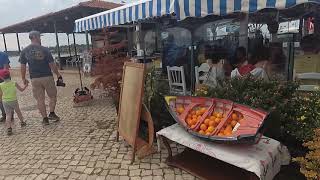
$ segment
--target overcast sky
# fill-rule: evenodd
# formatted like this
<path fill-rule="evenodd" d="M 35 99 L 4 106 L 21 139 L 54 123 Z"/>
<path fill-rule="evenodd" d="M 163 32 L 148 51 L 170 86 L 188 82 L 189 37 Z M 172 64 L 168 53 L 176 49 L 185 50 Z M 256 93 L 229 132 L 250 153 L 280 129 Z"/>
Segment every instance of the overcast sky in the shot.
<path fill-rule="evenodd" d="M 87 0 L 0 0 L 0 27 L 4 27 L 33 18 L 38 16 L 70 7 Z M 15 34 L 10 34 L 6 35 L 8 50 L 17 50 L 17 42 Z M 54 46 L 55 42 L 54 35 L 45 35 L 43 38 L 43 45 L 48 46 Z M 22 47 L 25 47 L 29 42 L 28 37 L 24 34 L 20 34 L 20 42 Z M 64 34 L 59 34 L 60 44 L 65 45 L 67 44 L 67 36 Z M 85 43 L 85 36 L 79 36 L 75 39 L 77 39 L 77 43 Z M 4 50 L 3 39 L 1 35 L 0 40 L 0 51 Z M 109 0 L 109 2 L 114 2 L 118 3 L 122 0 Z M 125 2 L 129 2 L 133 0 L 128 0 Z"/>

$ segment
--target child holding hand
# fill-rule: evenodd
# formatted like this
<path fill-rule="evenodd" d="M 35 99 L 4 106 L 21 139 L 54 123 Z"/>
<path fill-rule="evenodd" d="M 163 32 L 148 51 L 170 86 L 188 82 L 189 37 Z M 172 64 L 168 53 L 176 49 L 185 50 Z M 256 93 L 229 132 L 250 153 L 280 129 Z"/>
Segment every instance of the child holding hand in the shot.
<path fill-rule="evenodd" d="M 1 70 L 0 72 L 0 76 L 4 81 L 5 82 L 0 83 L 0 95 L 1 95 L 4 108 L 7 115 L 6 120 L 7 131 L 7 135 L 12 135 L 12 129 L 14 122 L 10 119 L 13 117 L 11 117 L 14 111 L 16 112 L 19 119 L 20 119 L 20 123 L 21 127 L 22 127 L 26 126 L 26 122 L 25 122 L 20 109 L 17 97 L 17 93 L 16 89 L 17 89 L 22 92 L 23 91 L 27 88 L 27 85 L 23 87 L 16 83 L 11 80 L 10 72 L 7 70 Z"/>

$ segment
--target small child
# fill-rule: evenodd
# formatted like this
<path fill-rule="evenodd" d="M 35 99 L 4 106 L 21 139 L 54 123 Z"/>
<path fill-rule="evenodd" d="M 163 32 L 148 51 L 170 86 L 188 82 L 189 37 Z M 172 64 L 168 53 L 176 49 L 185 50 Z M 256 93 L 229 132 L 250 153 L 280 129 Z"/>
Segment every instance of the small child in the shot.
<path fill-rule="evenodd" d="M 0 73 L 0 78 L 1 78 L 5 81 L 1 83 L 0 84 L 0 93 L 2 97 L 2 100 L 5 111 L 7 115 L 6 117 L 7 135 L 12 135 L 12 127 L 14 122 L 10 119 L 14 111 L 16 112 L 19 119 L 20 119 L 20 123 L 21 127 L 22 127 L 26 126 L 26 122 L 25 122 L 20 109 L 19 106 L 17 98 L 17 93 L 16 89 L 17 89 L 22 92 L 23 91 L 27 88 L 27 85 L 23 87 L 22 87 L 18 84 L 15 82 L 11 81 L 10 71 L 6 70 L 1 70 Z"/>

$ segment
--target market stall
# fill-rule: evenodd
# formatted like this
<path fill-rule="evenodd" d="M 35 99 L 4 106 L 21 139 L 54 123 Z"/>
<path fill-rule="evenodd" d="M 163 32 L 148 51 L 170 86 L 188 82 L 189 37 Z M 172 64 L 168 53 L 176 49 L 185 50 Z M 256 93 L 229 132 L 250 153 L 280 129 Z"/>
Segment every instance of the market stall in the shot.
<path fill-rule="evenodd" d="M 195 92 L 196 71 L 201 69 L 201 64 L 209 57 L 222 63 L 221 67 L 227 70 L 226 63 L 234 69 L 238 66 L 237 62 L 232 62 L 235 52 L 238 56 L 239 46 L 244 46 L 240 51 L 245 59 L 254 60 L 251 66 L 247 66 L 243 75 L 243 69 L 239 69 L 238 73 L 241 77 L 249 73 L 261 75 L 265 71 L 275 72 L 285 80 L 292 79 L 294 66 L 294 47 L 299 45 L 290 39 L 285 44 L 277 35 L 280 23 L 298 19 L 303 23 L 306 18 L 305 11 L 310 12 L 317 19 L 316 13 L 319 8 L 318 1 L 312 1 L 302 0 L 298 1 L 282 0 L 251 1 L 247 0 L 239 1 L 231 1 L 219 0 L 215 1 L 157 0 L 143 0 L 101 13 L 77 20 L 75 24 L 75 32 L 103 29 L 130 27 L 129 36 L 138 37 L 135 42 L 136 54 L 135 59 L 148 59 L 147 48 L 152 45 L 147 45 L 141 39 L 141 31 L 146 24 L 152 24 L 148 30 L 153 32 L 147 36 L 154 37 L 154 49 L 162 48 L 162 67 L 164 71 L 168 70 L 168 85 L 172 84 L 171 80 L 185 78 L 189 80 L 176 83 L 185 89 L 186 83 L 191 94 L 198 96 L 205 96 L 208 90 L 200 88 L 201 92 Z M 210 122 L 204 116 L 209 111 L 198 115 L 195 124 L 189 113 L 182 117 L 189 105 L 184 104 L 180 113 L 178 109 L 172 109 L 171 116 L 185 123 L 174 125 L 159 131 L 158 135 L 164 137 L 165 145 L 169 139 L 186 147 L 186 153 L 179 155 L 179 162 L 172 162 L 171 155 L 168 160 L 169 165 L 182 168 L 201 178 L 207 179 L 211 177 L 198 172 L 199 168 L 194 168 L 181 160 L 192 154 L 205 154 L 211 156 L 210 151 L 221 155 L 213 157 L 219 159 L 221 164 L 228 166 L 232 165 L 240 168 L 233 171 L 241 174 L 241 168 L 245 178 L 248 174 L 244 171 L 253 172 L 256 176 L 248 175 L 253 178 L 266 179 L 271 179 L 280 171 L 281 165 L 288 164 L 289 155 L 283 145 L 279 142 L 270 138 L 259 136 L 257 144 L 236 147 L 236 145 L 216 145 L 206 140 L 213 139 L 221 143 L 233 141 L 240 142 L 236 135 L 235 125 L 243 123 L 230 121 L 225 117 L 218 117 L 231 124 L 216 123 L 211 129 Z M 266 117 L 262 118 L 256 126 L 251 115 L 243 131 L 250 132 L 250 136 L 257 137 L 258 132 L 263 135 L 259 130 Z M 251 98 L 251 94 L 245 94 L 245 97 L 237 98 L 247 104 Z M 181 71 L 177 68 L 173 68 L 175 72 L 170 75 L 168 66 L 181 66 Z M 252 167 L 244 167 L 247 155 L 252 163 Z M 311 32 L 305 30 L 305 26 L 299 26 L 298 30 L 303 30 L 302 36 Z M 233 154 L 239 162 L 231 161 L 227 156 Z M 263 60 L 270 61 L 273 66 L 266 68 Z M 266 38 L 262 33 L 264 27 L 270 37 Z M 254 153 L 252 149 L 261 149 L 269 150 Z M 252 73 L 259 64 L 260 71 Z M 252 110 L 249 106 L 244 115 Z M 150 72 L 149 75 L 156 76 L 156 72 Z M 181 128 L 188 125 L 187 132 Z M 196 147 L 207 147 L 204 151 Z M 148 94 L 146 93 L 144 98 L 149 100 Z M 223 75 L 228 77 L 232 71 Z M 316 26 L 312 33 L 317 33 Z M 188 151 L 190 148 L 199 152 Z M 254 79 L 248 79 L 254 84 Z M 223 150 L 227 154 L 220 154 Z M 269 91 L 263 87 L 258 88 Z M 222 90 L 232 91 L 227 88 Z M 281 157 L 286 160 L 281 162 Z M 200 66 L 198 70 L 194 66 Z M 212 70 L 212 66 L 206 69 Z M 241 136 L 249 134 L 237 134 Z M 246 150 L 252 154 L 246 154 Z M 263 140 L 267 138 L 267 143 Z M 249 144 L 245 140 L 244 144 Z M 231 96 L 226 98 L 235 98 Z M 276 67 L 276 71 L 272 68 Z"/>

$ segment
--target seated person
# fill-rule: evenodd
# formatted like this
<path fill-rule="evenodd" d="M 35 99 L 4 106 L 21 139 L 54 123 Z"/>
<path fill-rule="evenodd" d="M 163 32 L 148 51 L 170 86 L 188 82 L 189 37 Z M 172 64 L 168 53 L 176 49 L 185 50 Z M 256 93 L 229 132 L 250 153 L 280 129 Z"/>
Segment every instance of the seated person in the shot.
<path fill-rule="evenodd" d="M 268 76 L 265 70 L 261 67 L 257 67 L 255 66 L 256 62 L 256 60 L 254 60 L 248 61 L 246 57 L 246 51 L 244 47 L 239 47 L 236 52 L 236 67 L 231 73 L 231 78 L 242 77 L 250 74 L 254 77 L 259 78 L 266 80 L 269 80 Z"/>
<path fill-rule="evenodd" d="M 211 52 L 207 52 L 206 51 L 205 56 L 207 63 L 202 64 L 200 67 L 207 70 L 207 72 L 201 76 L 199 74 L 199 79 L 201 79 L 203 80 L 203 84 L 207 85 L 211 87 L 217 87 L 219 84 L 218 80 L 222 80 L 224 79 L 224 75 L 223 60 L 218 56 L 220 55 L 215 55 Z"/>
<path fill-rule="evenodd" d="M 233 69 L 238 68 L 239 68 L 244 65 L 248 64 L 247 57 L 247 53 L 246 48 L 242 47 L 238 47 L 236 50 L 235 55 L 232 62 L 231 63 L 232 67 L 233 65 Z"/>

